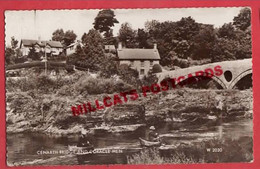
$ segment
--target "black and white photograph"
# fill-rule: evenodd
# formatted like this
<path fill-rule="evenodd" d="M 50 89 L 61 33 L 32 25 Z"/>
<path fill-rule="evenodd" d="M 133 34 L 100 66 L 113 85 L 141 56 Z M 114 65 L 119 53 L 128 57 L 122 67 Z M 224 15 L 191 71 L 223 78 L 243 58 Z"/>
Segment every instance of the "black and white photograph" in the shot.
<path fill-rule="evenodd" d="M 213 7 L 207 8 L 92 9 L 68 10 L 5 10 L 5 41 L 6 115 L 6 160 L 8 166 L 42 166 L 65 165 L 168 164 L 223 163 L 250 163 L 254 162 L 253 151 L 253 94 L 251 20 L 251 7 Z"/>

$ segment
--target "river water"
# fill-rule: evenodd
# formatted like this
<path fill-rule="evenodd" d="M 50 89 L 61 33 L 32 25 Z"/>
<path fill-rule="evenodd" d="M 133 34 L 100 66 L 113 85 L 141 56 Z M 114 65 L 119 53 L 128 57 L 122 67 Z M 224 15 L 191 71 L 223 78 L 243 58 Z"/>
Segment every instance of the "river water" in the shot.
<path fill-rule="evenodd" d="M 7 134 L 7 161 L 8 165 L 79 165 L 78 161 L 75 155 L 67 154 L 64 153 L 44 155 L 40 154 L 41 150 L 57 151 L 68 150 L 68 145 L 77 145 L 78 136 L 74 135 L 63 137 L 53 136 L 37 133 L 20 133 L 18 134 Z M 238 139 L 242 137 L 253 137 L 253 119 L 239 119 L 222 122 L 213 122 L 209 124 L 200 125 L 198 124 L 186 124 L 173 122 L 169 122 L 156 126 L 158 133 L 164 137 L 164 141 L 166 144 L 187 143 L 194 141 L 198 141 L 215 138 L 220 139 L 225 139 L 229 138 L 234 139 Z M 119 134 L 104 134 L 94 137 L 94 147 L 98 148 L 118 146 L 121 147 L 140 147 L 138 138 L 141 137 L 145 138 L 147 135 L 149 126 L 138 129 L 135 133 Z M 86 164 L 95 164 L 126 163 L 126 159 L 125 156 L 107 156 L 103 158 L 93 159 L 91 161 L 87 161 Z"/>

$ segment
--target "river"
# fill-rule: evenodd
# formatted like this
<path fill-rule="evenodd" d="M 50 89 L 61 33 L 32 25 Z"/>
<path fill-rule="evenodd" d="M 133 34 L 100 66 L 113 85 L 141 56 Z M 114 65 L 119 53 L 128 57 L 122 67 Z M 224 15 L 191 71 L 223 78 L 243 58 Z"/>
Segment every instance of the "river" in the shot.
<path fill-rule="evenodd" d="M 64 137 L 50 136 L 45 134 L 35 133 L 20 133 L 18 134 L 7 134 L 7 157 L 7 161 L 8 165 L 75 165 L 79 164 L 75 155 L 67 154 L 54 154 L 44 155 L 40 154 L 41 150 L 59 151 L 68 149 L 68 145 L 73 145 L 77 144 L 78 136 L 76 135 L 72 135 Z M 189 125 L 181 123 L 169 122 L 156 126 L 157 132 L 161 135 L 165 136 L 164 140 L 166 144 L 174 144 L 182 142 L 187 143 L 194 141 L 198 141 L 215 138 L 222 139 L 230 138 L 233 139 L 238 139 L 242 137 L 253 137 L 253 119 L 244 119 L 239 119 L 222 122 L 214 122 L 209 125 L 189 124 Z M 147 135 L 149 126 L 137 130 L 135 133 L 119 134 L 105 134 L 94 137 L 94 146 L 98 148 L 114 146 L 129 147 L 127 146 L 135 147 L 139 147 L 139 142 L 138 138 L 141 137 L 145 138 Z M 125 156 L 106 156 L 105 158 L 93 159 L 91 161 L 87 161 L 86 164 L 95 164 L 126 163 L 126 159 Z"/>

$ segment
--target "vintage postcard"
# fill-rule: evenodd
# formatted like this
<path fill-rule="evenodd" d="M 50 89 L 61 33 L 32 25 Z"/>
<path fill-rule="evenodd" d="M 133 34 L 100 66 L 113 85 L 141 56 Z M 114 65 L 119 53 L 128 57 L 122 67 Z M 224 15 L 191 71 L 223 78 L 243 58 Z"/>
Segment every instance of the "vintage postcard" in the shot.
<path fill-rule="evenodd" d="M 253 162 L 253 103 L 251 25 L 251 7 L 215 7 L 208 8 L 117 9 L 67 10 L 5 10 L 5 66 L 6 88 L 6 160 L 8 166 L 96 165 L 119 164 L 169 164 Z"/>

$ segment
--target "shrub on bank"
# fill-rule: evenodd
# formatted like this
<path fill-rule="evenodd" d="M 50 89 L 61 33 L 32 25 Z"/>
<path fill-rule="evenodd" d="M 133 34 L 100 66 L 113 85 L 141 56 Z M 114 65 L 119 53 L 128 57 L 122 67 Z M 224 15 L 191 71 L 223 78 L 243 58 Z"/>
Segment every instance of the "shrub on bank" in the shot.
<path fill-rule="evenodd" d="M 80 94 L 91 94 L 89 95 L 96 94 L 100 94 L 104 93 L 109 94 L 116 92 L 120 92 L 130 90 L 131 88 L 131 86 L 125 83 L 121 80 L 116 81 L 112 79 L 96 78 L 94 78 L 90 76 L 86 77 L 83 77 L 78 80 L 79 81 L 75 83 L 75 90 Z"/>

